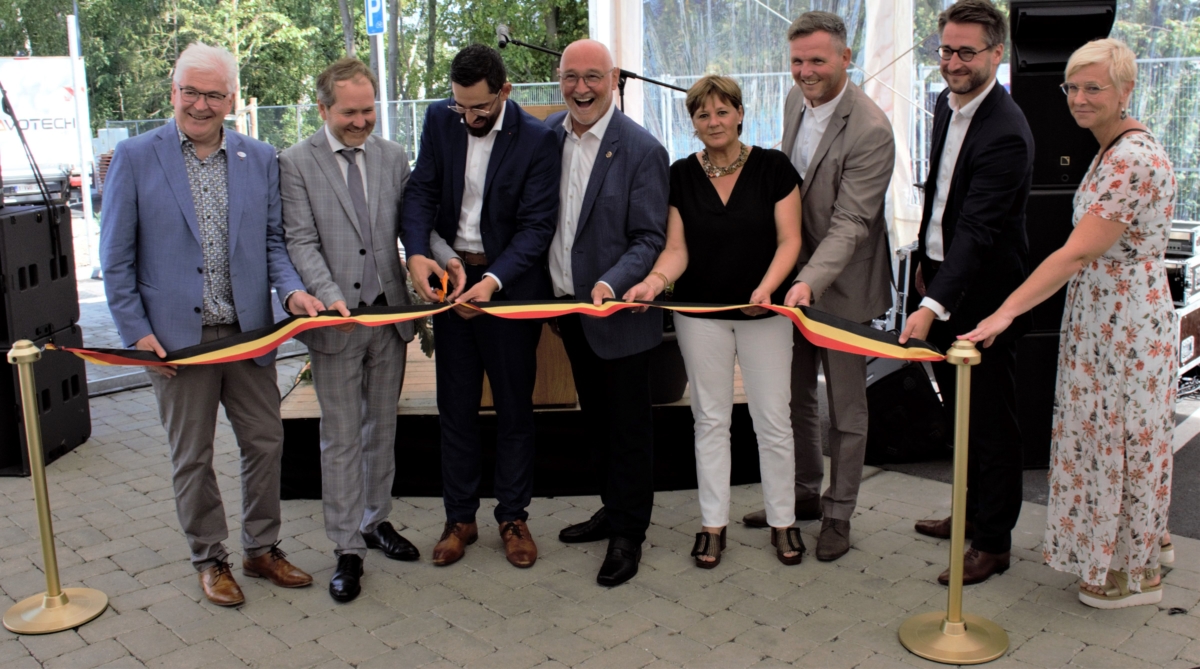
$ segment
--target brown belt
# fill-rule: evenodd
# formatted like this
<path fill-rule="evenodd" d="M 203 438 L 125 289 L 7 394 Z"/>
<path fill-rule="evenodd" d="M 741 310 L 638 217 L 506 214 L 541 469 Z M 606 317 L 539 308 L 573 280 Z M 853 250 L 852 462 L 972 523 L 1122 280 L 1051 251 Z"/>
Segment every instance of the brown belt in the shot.
<path fill-rule="evenodd" d="M 475 266 L 487 266 L 489 263 L 486 254 L 482 253 L 474 253 L 470 252 L 456 251 L 466 265 Z"/>

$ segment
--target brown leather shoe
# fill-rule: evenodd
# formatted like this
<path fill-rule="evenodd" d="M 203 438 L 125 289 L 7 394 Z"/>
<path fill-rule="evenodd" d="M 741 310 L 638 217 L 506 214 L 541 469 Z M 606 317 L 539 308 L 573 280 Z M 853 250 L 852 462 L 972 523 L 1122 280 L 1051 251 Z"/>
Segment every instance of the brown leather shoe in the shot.
<path fill-rule="evenodd" d="M 503 541 L 507 558 L 511 564 L 519 568 L 530 568 L 537 560 L 537 547 L 524 520 L 514 520 L 501 523 L 500 528 L 500 535 Z"/>
<path fill-rule="evenodd" d="M 279 587 L 294 588 L 311 585 L 313 580 L 311 576 L 293 565 L 285 559 L 286 554 L 278 548 L 278 541 L 270 547 L 268 551 L 254 558 L 243 558 L 243 575 L 252 578 L 266 578 L 273 584 Z"/>
<path fill-rule="evenodd" d="M 998 554 L 988 553 L 972 548 L 967 548 L 964 558 L 963 584 L 967 585 L 979 583 L 988 579 L 991 575 L 1003 573 L 1010 567 L 1010 553 L 1006 552 Z M 948 585 L 950 576 L 949 568 L 939 575 L 938 582 L 943 585 Z"/>
<path fill-rule="evenodd" d="M 220 560 L 214 565 L 200 572 L 199 579 L 202 589 L 206 597 L 213 603 L 220 606 L 234 606 L 242 604 L 245 600 L 243 593 L 233 577 L 231 571 L 232 567 L 230 563 Z"/>
<path fill-rule="evenodd" d="M 440 539 L 433 549 L 432 561 L 435 566 L 445 566 L 455 563 L 463 557 L 466 546 L 474 543 L 478 538 L 477 524 L 473 522 L 469 523 L 456 523 L 447 521 Z"/>
<path fill-rule="evenodd" d="M 915 525 L 915 530 L 919 533 L 928 536 L 940 539 L 949 539 L 951 536 L 951 517 L 938 520 L 930 519 L 917 521 Z M 972 538 L 974 534 L 973 524 L 969 521 L 966 522 L 965 538 Z"/>

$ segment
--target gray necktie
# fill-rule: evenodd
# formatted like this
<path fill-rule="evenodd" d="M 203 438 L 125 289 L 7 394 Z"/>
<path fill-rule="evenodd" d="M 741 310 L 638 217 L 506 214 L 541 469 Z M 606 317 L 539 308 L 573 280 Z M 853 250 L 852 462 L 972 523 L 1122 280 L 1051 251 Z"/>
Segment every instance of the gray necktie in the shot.
<path fill-rule="evenodd" d="M 349 162 L 346 181 L 359 223 L 360 232 L 365 249 L 363 278 L 361 282 L 360 301 L 368 305 L 373 303 L 381 291 L 374 254 L 373 239 L 369 210 L 366 200 L 361 173 L 356 161 L 356 153 L 361 149 L 348 148 L 337 151 Z"/>

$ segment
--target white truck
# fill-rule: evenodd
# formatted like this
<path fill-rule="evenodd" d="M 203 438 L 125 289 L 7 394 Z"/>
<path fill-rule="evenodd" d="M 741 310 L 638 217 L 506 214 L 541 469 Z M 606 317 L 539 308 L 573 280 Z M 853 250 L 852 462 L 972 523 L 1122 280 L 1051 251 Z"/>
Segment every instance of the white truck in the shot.
<path fill-rule="evenodd" d="M 76 110 L 75 91 L 72 85 L 72 65 L 69 57 L 33 57 L 29 58 L 0 58 L 0 81 L 7 93 L 9 101 L 53 199 L 57 201 L 69 197 L 72 186 L 72 175 L 78 175 L 86 164 L 80 155 Z M 3 185 L 3 199 L 6 204 L 43 200 L 12 118 L 7 114 L 0 112 L 0 179 Z"/>

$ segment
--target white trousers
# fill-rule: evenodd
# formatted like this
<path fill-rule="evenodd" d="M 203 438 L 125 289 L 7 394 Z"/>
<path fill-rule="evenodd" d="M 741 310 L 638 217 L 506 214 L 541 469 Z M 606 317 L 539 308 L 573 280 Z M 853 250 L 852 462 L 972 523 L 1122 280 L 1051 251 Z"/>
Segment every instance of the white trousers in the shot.
<path fill-rule="evenodd" d="M 758 445 L 762 486 L 768 524 L 774 527 L 787 527 L 795 523 L 794 446 L 790 412 L 793 323 L 779 315 L 757 320 L 721 320 L 676 315 L 675 326 L 688 377 L 695 428 L 695 452 L 702 522 L 705 527 L 725 527 L 728 523 L 730 500 L 730 430 L 733 402 L 735 360 L 739 363 Z"/>

